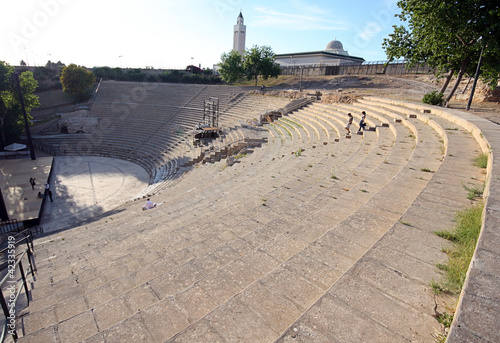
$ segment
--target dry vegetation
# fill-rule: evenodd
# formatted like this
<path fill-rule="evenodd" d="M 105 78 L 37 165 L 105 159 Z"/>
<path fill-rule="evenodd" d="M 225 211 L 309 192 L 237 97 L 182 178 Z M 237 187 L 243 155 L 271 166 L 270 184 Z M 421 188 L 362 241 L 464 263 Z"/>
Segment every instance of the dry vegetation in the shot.
<path fill-rule="evenodd" d="M 327 103 L 342 102 L 349 102 L 360 97 L 374 95 L 403 100 L 420 102 L 425 93 L 440 89 L 443 81 L 430 74 L 395 75 L 342 76 L 304 76 L 301 83 L 299 76 L 281 76 L 277 79 L 259 80 L 258 84 L 267 86 L 265 92 L 253 91 L 257 93 L 294 98 L 304 95 L 314 95 L 319 91 L 322 95 L 322 101 Z M 470 112 L 500 124 L 500 87 L 493 91 L 479 83 L 475 95 L 473 104 Z M 456 98 L 451 100 L 449 108 L 465 110 L 469 93 L 472 85 L 472 80 L 464 79 L 461 83 L 456 93 Z M 300 83 L 302 87 L 302 92 L 298 92 Z M 449 91 L 454 80 L 447 89 Z"/>

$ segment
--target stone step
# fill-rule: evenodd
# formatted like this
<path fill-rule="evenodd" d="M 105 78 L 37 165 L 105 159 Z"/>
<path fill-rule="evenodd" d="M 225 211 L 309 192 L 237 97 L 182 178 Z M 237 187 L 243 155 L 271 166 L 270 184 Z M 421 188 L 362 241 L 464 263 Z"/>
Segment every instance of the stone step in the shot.
<path fill-rule="evenodd" d="M 456 177 L 449 189 L 450 198 L 459 191 L 458 180 L 473 169 L 460 169 L 467 159 L 444 156 L 450 144 L 440 129 L 447 122 L 432 118 L 435 127 L 418 120 L 371 133 L 327 145 L 314 132 L 323 130 L 317 118 L 309 123 L 305 114 L 285 128 L 294 133 L 290 137 L 281 126 L 266 125 L 272 135 L 266 144 L 231 167 L 221 169 L 221 162 L 195 168 L 160 196 L 167 204 L 146 212 L 137 212 L 138 204 L 130 205 L 112 220 L 108 218 L 55 236 L 51 241 L 37 242 L 42 258 L 40 271 L 41 277 L 33 292 L 36 298 L 22 319 L 27 335 L 19 341 L 27 342 L 49 336 L 66 341 L 77 326 L 76 341 L 91 339 L 111 341 L 138 340 L 143 337 L 151 341 L 198 341 L 208 339 L 234 341 L 270 341 L 313 332 L 316 337 L 327 337 L 334 341 L 347 334 L 346 318 L 350 315 L 356 325 L 378 331 L 379 337 L 393 341 L 411 337 L 402 328 L 407 321 L 390 319 L 396 312 L 401 319 L 407 314 L 419 328 L 435 329 L 425 279 L 436 274 L 432 263 L 418 256 L 419 251 L 442 256 L 430 229 L 415 242 L 409 239 L 412 227 L 400 222 L 420 224 L 410 213 L 418 214 L 421 206 L 417 201 L 443 191 L 442 181 Z M 334 335 L 316 318 L 319 312 L 322 318 L 338 318 Z M 458 134 L 456 153 L 473 151 L 474 140 L 460 146 Z M 382 109 L 373 118 L 395 118 L 399 114 Z M 363 314 L 381 303 L 389 310 L 367 316 Z M 341 122 L 343 107 L 336 111 L 332 105 L 330 120 Z M 305 143 L 309 144 L 301 155 L 295 154 Z M 364 301 L 346 301 L 352 295 Z M 401 275 L 413 275 L 401 283 Z M 406 265 L 419 265 L 414 271 Z M 329 108 L 322 106 L 322 111 L 328 114 Z M 453 175 L 453 167 L 462 171 Z M 404 285 L 393 290 L 393 284 Z M 418 331 L 416 337 L 425 337 Z"/>

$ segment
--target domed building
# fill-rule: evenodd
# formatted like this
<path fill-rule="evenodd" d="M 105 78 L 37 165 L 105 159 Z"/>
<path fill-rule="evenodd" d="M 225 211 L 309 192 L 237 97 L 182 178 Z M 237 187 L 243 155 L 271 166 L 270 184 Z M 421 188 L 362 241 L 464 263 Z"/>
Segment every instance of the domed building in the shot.
<path fill-rule="evenodd" d="M 282 54 L 276 54 L 276 61 L 281 67 L 314 66 L 337 66 L 345 64 L 362 64 L 365 60 L 360 57 L 350 56 L 347 51 L 345 51 L 341 42 L 335 39 L 327 44 L 325 49 L 320 51 L 302 52 Z"/>
<path fill-rule="evenodd" d="M 343 49 L 343 46 L 341 42 L 337 40 L 332 40 L 334 41 L 329 42 L 326 47 L 325 50 L 330 52 L 342 55 L 349 56 L 348 52 Z"/>

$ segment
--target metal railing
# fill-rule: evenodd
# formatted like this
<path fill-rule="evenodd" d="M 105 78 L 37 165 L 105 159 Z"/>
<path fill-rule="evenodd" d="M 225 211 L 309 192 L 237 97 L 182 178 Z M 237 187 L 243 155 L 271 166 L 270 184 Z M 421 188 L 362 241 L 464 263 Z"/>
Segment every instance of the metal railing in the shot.
<path fill-rule="evenodd" d="M 391 75 L 414 74 L 427 74 L 433 72 L 433 69 L 425 63 L 418 63 L 411 66 L 404 60 L 396 60 L 394 61 L 366 61 L 362 63 L 354 63 L 335 65 L 320 64 L 289 66 L 282 66 L 281 69 L 282 75 L 324 76 L 337 75 L 373 75 L 380 74 Z"/>
<path fill-rule="evenodd" d="M 16 328 L 16 307 L 19 297 L 23 290 L 26 296 L 27 306 L 30 301 L 30 296 L 27 279 L 30 273 L 34 277 L 37 270 L 35 265 L 33 239 L 30 231 L 26 230 L 19 233 L 8 236 L 7 246 L 0 251 L 0 256 L 6 257 L 7 261 L 4 261 L 0 266 L 0 273 L 5 274 L 0 283 L 0 303 L 5 318 L 5 322 L 0 334 L 0 342 L 4 341 L 6 334 L 10 334 L 14 340 L 18 339 Z M 5 290 L 8 293 L 7 298 L 4 294 Z"/>
<path fill-rule="evenodd" d="M 0 222 L 0 234 L 3 234 L 8 233 L 14 231 L 18 232 L 23 231 L 24 227 L 23 222 L 18 222 L 17 219 L 11 219 L 9 220 Z"/>

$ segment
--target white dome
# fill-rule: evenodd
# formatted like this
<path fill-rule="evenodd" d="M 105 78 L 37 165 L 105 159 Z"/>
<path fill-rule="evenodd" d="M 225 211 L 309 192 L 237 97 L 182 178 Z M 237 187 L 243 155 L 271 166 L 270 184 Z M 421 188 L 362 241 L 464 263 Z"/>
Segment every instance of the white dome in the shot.
<path fill-rule="evenodd" d="M 341 42 L 337 40 L 330 41 L 327 45 L 325 50 L 343 50 L 343 46 Z"/>

